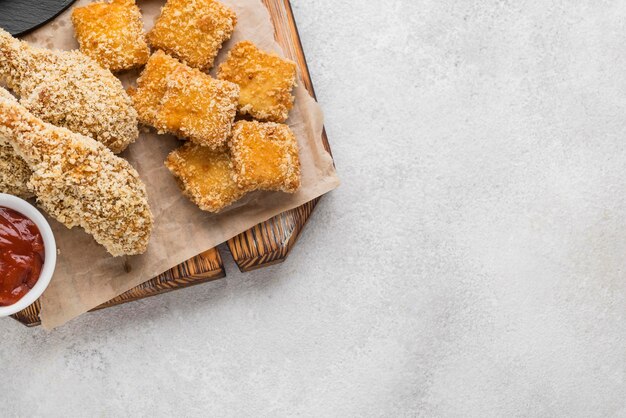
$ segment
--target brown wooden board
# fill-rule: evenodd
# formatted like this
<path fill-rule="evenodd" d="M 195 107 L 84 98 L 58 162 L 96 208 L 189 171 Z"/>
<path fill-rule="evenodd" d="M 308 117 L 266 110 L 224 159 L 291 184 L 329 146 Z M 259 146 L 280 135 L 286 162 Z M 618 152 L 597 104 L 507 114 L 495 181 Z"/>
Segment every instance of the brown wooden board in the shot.
<path fill-rule="evenodd" d="M 229 240 L 228 247 L 241 271 L 248 271 L 284 261 L 290 251 L 293 247 L 320 198 L 318 198 L 299 207 L 276 216 Z M 93 310 L 101 309 L 221 278 L 225 276 L 222 260 L 217 248 L 213 248 L 101 305 Z M 283 49 L 286 56 L 292 59 L 297 63 L 301 78 L 308 91 L 315 96 L 311 80 L 289 0 L 262 0 L 269 10 L 274 26 L 276 39 Z M 40 302 L 38 301 L 12 317 L 27 326 L 39 325 Z M 325 148 L 330 152 L 330 148 L 325 130 L 322 137 Z"/>
<path fill-rule="evenodd" d="M 222 259 L 217 248 L 213 248 L 138 286 L 93 309 L 98 310 L 167 292 L 225 277 Z M 40 324 L 39 314 L 41 306 L 39 300 L 32 305 L 14 315 L 13 318 L 28 326 L 36 326 Z"/>

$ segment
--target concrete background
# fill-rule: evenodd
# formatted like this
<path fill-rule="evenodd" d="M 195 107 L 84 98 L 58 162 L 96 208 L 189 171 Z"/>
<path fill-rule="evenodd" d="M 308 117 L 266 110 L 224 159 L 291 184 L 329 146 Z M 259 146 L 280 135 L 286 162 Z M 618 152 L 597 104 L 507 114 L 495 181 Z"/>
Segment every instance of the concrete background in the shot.
<path fill-rule="evenodd" d="M 327 127 L 343 186 L 321 202 L 295 251 L 284 265 L 244 275 L 227 259 L 228 279 L 81 317 L 53 333 L 24 328 L 10 319 L 0 320 L 0 416 L 306 416 L 355 417 L 593 417 L 626 416 L 625 396 L 626 184 L 626 3 L 618 0 L 545 1 L 393 0 L 386 1 L 296 0 L 292 1 L 319 98 L 327 114 Z"/>

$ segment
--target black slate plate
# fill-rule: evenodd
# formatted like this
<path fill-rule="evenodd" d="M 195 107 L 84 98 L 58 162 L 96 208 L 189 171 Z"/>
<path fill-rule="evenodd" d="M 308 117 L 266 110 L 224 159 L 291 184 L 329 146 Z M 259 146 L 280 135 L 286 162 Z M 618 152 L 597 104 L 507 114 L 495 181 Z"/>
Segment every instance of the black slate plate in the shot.
<path fill-rule="evenodd" d="M 0 0 L 0 27 L 6 30 L 15 36 L 24 34 L 46 23 L 58 15 L 70 6 L 76 0 Z"/>

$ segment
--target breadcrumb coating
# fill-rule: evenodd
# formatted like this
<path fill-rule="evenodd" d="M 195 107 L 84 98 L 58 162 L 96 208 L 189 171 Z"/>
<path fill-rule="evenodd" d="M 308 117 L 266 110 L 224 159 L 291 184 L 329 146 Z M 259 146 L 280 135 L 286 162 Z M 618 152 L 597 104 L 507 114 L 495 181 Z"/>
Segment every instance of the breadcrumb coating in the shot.
<path fill-rule="evenodd" d="M 232 137 L 229 143 L 234 170 L 234 178 L 239 187 L 249 190 L 255 189 L 293 193 L 300 187 L 300 165 L 297 141 L 292 131 L 287 125 L 270 122 L 263 123 L 256 121 L 240 121 L 235 124 Z"/>
<path fill-rule="evenodd" d="M 143 65 L 148 59 L 150 52 L 144 36 L 140 10 L 136 5 L 134 0 L 113 0 L 108 3 L 104 2 L 92 3 L 86 6 L 74 8 L 71 17 L 78 43 L 81 51 L 104 67 L 114 72 L 126 70 Z"/>
<path fill-rule="evenodd" d="M 189 142 L 170 153 L 165 163 L 167 167 L 178 180 L 179 186 L 186 196 L 203 210 L 216 213 L 233 203 L 245 195 L 246 191 L 238 186 L 233 177 L 233 171 L 231 161 L 227 150 L 214 150 Z"/>
<path fill-rule="evenodd" d="M 32 197 L 32 194 L 28 188 L 27 183 L 32 173 L 30 169 L 24 160 L 16 154 L 13 148 L 4 138 L 0 136 L 0 193 L 5 193 L 25 198 Z M 18 101 L 7 91 L 0 87 L 0 100 L 3 99 L 15 103 Z"/>
<path fill-rule="evenodd" d="M 239 89 L 237 85 L 227 81 L 217 80 L 208 75 L 190 67 L 169 56 L 162 51 L 157 51 L 150 59 L 137 81 L 137 88 L 128 89 L 142 124 L 155 127 L 160 133 L 171 133 L 179 137 L 214 149 L 224 146 L 230 134 L 236 112 Z"/>
<path fill-rule="evenodd" d="M 37 197 L 39 203 L 49 214 L 68 227 L 81 226 L 114 256 L 141 254 L 146 251 L 153 224 L 153 217 L 149 208 L 145 186 L 132 166 L 125 160 L 116 156 L 103 145 L 90 138 L 44 122 L 17 103 L 0 98 L 0 137 L 9 142 L 15 150 L 27 163 L 33 172 L 29 185 Z"/>
<path fill-rule="evenodd" d="M 32 193 L 28 188 L 27 183 L 32 173 L 25 161 L 15 153 L 11 145 L 0 142 L 0 193 L 5 193 L 25 198 L 32 197 Z"/>
<path fill-rule="evenodd" d="M 161 49 L 190 66 L 206 71 L 212 67 L 219 50 L 224 42 L 230 38 L 237 21 L 236 13 L 216 0 L 168 0 L 154 26 L 147 36 L 149 44 L 156 49 Z"/>
<path fill-rule="evenodd" d="M 239 87 L 227 81 L 217 80 L 198 70 L 187 67 L 176 70 L 168 81 L 166 91 L 163 97 L 156 115 L 155 127 L 161 132 L 168 132 L 197 144 L 216 149 L 224 146 L 231 132 L 232 125 L 236 116 Z"/>
<path fill-rule="evenodd" d="M 17 100 L 11 93 L 4 88 L 0 87 L 0 99 L 4 99 L 10 101 L 16 102 Z"/>
<path fill-rule="evenodd" d="M 168 80 L 172 73 L 177 69 L 185 68 L 184 64 L 166 54 L 162 51 L 156 51 L 149 59 L 143 71 L 137 81 L 137 88 L 129 88 L 128 92 L 132 99 L 133 105 L 137 112 L 139 120 L 142 124 L 149 126 L 155 126 L 157 112 L 167 88 Z"/>
<path fill-rule="evenodd" d="M 243 114 L 248 114 L 257 119 L 276 122 L 283 122 L 287 119 L 294 102 L 294 97 L 291 92 L 296 82 L 296 64 L 292 61 L 258 49 L 251 41 L 243 41 L 236 44 L 229 52 L 226 61 L 220 65 L 217 77 L 237 84 L 240 88 L 238 111 Z"/>
<path fill-rule="evenodd" d="M 79 51 L 58 51 L 33 47 L 12 37 L 5 31 L 0 28 L 0 77 L 20 98 L 20 103 L 35 115 L 47 122 L 93 138 L 117 153 L 122 151 L 138 138 L 137 114 L 121 83 L 113 74 Z"/>

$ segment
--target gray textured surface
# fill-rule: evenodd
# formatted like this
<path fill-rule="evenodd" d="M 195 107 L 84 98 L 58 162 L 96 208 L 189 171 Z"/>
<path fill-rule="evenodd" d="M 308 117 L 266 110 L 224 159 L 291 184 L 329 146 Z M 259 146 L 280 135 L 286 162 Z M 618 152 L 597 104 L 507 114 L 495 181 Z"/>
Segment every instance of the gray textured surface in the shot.
<path fill-rule="evenodd" d="M 26 329 L 11 320 L 0 320 L 0 415 L 99 416 L 292 416 L 597 417 L 626 415 L 625 386 L 626 194 L 626 3 L 617 0 L 551 1 L 388 1 L 294 0 L 294 7 L 343 183 L 341 188 L 322 201 L 290 259 L 286 264 L 242 276 L 228 260 L 229 279 L 85 316 L 52 333 Z"/>

